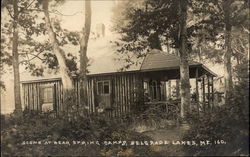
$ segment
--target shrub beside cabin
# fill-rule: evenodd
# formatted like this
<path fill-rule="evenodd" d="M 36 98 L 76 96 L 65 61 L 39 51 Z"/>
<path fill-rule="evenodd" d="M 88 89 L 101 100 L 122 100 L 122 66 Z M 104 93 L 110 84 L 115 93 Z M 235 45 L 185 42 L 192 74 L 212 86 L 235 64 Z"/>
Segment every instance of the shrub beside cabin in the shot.
<path fill-rule="evenodd" d="M 88 74 L 88 103 L 86 107 L 89 113 L 107 112 L 111 116 L 119 116 L 131 112 L 139 105 L 144 104 L 148 105 L 160 103 L 167 103 L 169 99 L 165 84 L 170 80 L 176 80 L 180 78 L 179 65 L 180 60 L 179 57 L 173 54 L 167 54 L 164 52 L 156 50 L 151 50 L 145 57 L 141 65 L 136 69 L 120 72 L 115 72 L 117 71 L 102 73 Z M 54 111 L 58 114 L 62 110 L 63 96 L 62 83 L 60 78 L 56 78 L 52 79 L 44 79 L 29 81 L 22 81 L 22 101 L 26 109 L 45 112 L 48 111 Z M 196 101 L 200 101 L 212 107 L 214 104 L 214 95 L 213 78 L 217 76 L 201 63 L 190 61 L 189 64 L 190 79 L 195 79 L 195 97 L 197 97 Z M 77 78 L 74 79 L 75 92 L 77 100 L 77 104 L 80 104 L 79 93 L 79 84 Z"/>

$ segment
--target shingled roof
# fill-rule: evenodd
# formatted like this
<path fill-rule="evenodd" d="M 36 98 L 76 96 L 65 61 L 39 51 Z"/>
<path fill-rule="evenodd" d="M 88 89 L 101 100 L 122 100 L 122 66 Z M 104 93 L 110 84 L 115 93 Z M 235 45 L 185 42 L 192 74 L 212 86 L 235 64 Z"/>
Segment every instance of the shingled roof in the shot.
<path fill-rule="evenodd" d="M 178 70 L 180 66 L 180 59 L 177 55 L 173 54 L 169 54 L 163 51 L 162 51 L 154 49 L 149 52 L 146 55 L 142 60 L 141 64 L 135 65 L 130 67 L 130 68 L 122 72 L 135 72 L 133 71 L 141 72 L 154 71 L 165 70 L 169 70 L 173 69 L 174 70 Z M 124 64 L 114 59 L 114 56 L 110 54 L 110 55 L 98 57 L 99 58 L 95 58 L 88 68 L 89 70 L 88 76 L 89 75 L 99 75 L 110 74 L 114 73 L 121 72 L 120 69 Z M 198 67 L 203 71 L 202 74 L 208 74 L 214 76 L 218 76 L 201 63 L 190 60 L 189 62 L 189 66 L 192 67 Z M 50 80 L 54 78 L 50 78 L 49 80 Z M 24 82 L 28 82 L 26 81 L 21 81 Z"/>
<path fill-rule="evenodd" d="M 171 69 L 179 68 L 180 64 L 180 59 L 177 55 L 173 54 L 168 54 L 165 52 L 154 49 L 146 55 L 140 69 L 142 71 L 162 70 Z M 189 63 L 190 66 L 195 65 L 201 65 L 203 64 L 193 61 L 190 60 Z"/>
<path fill-rule="evenodd" d="M 150 71 L 169 70 L 174 69 L 178 70 L 180 66 L 180 57 L 174 54 L 169 54 L 166 52 L 155 49 L 153 49 L 147 53 L 145 57 L 141 59 L 141 63 L 136 66 L 131 66 L 130 68 L 123 72 L 139 71 L 144 72 Z M 115 57 L 111 55 L 112 56 L 98 58 L 90 65 L 89 70 L 90 71 L 89 75 L 99 75 L 112 73 L 119 72 L 120 69 L 124 63 L 117 61 L 116 61 L 111 57 Z M 189 60 L 189 66 L 192 67 L 198 67 L 202 69 L 203 69 L 204 73 L 210 74 L 211 75 L 216 76 L 216 74 L 214 73 L 206 67 L 201 63 L 195 61 Z"/>

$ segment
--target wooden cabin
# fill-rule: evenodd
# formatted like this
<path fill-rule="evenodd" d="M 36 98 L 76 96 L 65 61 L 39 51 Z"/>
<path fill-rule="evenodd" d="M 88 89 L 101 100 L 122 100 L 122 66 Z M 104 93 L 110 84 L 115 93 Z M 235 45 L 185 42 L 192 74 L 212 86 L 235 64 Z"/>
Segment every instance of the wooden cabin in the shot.
<path fill-rule="evenodd" d="M 146 55 L 141 64 L 137 69 L 130 70 L 122 72 L 113 71 L 113 72 L 96 73 L 94 74 L 90 72 L 88 75 L 88 103 L 86 107 L 89 113 L 97 113 L 103 110 L 109 111 L 112 116 L 117 116 L 129 113 L 138 105 L 150 102 L 164 102 L 168 100 L 167 96 L 166 83 L 170 80 L 175 80 L 180 78 L 179 65 L 180 60 L 179 57 L 173 54 L 167 54 L 163 51 L 153 50 Z M 29 81 L 22 81 L 22 90 L 23 92 L 22 97 L 25 108 L 29 109 L 29 110 L 44 111 L 52 110 L 58 113 L 62 111 L 63 95 L 62 84 L 60 78 L 56 78 L 52 79 L 44 79 Z M 191 61 L 189 62 L 190 70 L 190 78 L 195 79 L 196 81 L 196 88 L 197 96 L 203 95 L 203 102 L 211 102 L 213 99 L 213 79 L 216 75 L 201 63 Z M 75 93 L 77 98 L 77 102 L 79 105 L 81 100 L 79 97 L 79 86 L 77 78 L 74 78 Z"/>

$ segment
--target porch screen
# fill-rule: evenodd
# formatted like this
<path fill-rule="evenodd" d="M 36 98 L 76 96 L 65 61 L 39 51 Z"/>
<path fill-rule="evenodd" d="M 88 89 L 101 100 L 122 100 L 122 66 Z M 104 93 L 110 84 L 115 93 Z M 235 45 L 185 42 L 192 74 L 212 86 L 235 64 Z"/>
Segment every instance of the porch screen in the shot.
<path fill-rule="evenodd" d="M 156 82 L 158 81 L 152 81 L 151 90 L 151 95 L 153 100 L 160 100 L 160 94 L 161 96 L 160 91 L 160 85 Z"/>

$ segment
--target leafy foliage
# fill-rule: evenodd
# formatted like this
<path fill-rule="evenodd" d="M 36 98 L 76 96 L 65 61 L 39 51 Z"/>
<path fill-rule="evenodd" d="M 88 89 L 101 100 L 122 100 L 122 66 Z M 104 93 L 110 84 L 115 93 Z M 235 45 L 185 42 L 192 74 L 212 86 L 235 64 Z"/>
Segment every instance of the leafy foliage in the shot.
<path fill-rule="evenodd" d="M 5 121 L 4 127 L 1 131 L 2 138 L 1 147 L 3 156 L 49 156 L 53 155 L 62 156 L 81 156 L 84 154 L 90 156 L 111 156 L 116 156 L 119 154 L 146 155 L 149 150 L 149 146 L 145 147 L 137 147 L 117 145 L 86 145 L 88 146 L 80 145 L 52 145 L 54 144 L 46 145 L 20 145 L 24 141 L 72 141 L 99 141 L 99 143 L 106 141 L 117 141 L 124 140 L 128 141 L 135 140 L 150 140 L 150 138 L 138 133 L 128 130 L 126 124 L 121 122 L 120 120 L 115 121 L 110 121 L 103 117 L 84 118 L 84 117 L 79 118 L 75 121 L 68 121 L 62 118 L 53 118 L 48 115 L 43 115 L 36 113 L 28 113 L 24 115 L 23 119 L 17 119 L 14 117 L 6 118 Z"/>
<path fill-rule="evenodd" d="M 113 31 L 118 32 L 121 36 L 121 38 L 115 42 L 118 48 L 117 51 L 123 59 L 128 65 L 125 69 L 129 67 L 134 64 L 137 64 L 140 58 L 144 57 L 147 50 L 155 48 L 156 49 L 162 50 L 163 47 L 168 47 L 179 48 L 179 28 L 178 30 L 179 20 L 178 22 L 179 14 L 178 1 L 157 1 L 151 0 L 135 1 L 131 0 L 129 1 L 125 1 L 119 2 L 117 6 L 115 6 L 113 10 L 114 14 L 113 19 Z"/>
<path fill-rule="evenodd" d="M 249 88 L 248 67 L 249 69 L 247 62 L 237 68 L 240 79 L 241 78 L 237 85 L 235 85 L 234 89 L 231 94 L 229 104 L 225 104 L 225 106 L 215 108 L 211 113 L 206 113 L 200 116 L 194 113 L 190 113 L 188 121 L 191 127 L 191 129 L 184 135 L 184 140 L 193 139 L 198 141 L 203 140 L 208 140 L 212 141 L 217 140 L 223 140 L 228 143 L 225 145 L 217 145 L 213 144 L 207 147 L 202 146 L 196 147 L 186 147 L 186 151 L 190 154 L 195 155 L 248 155 L 249 153 L 249 92 Z"/>
<path fill-rule="evenodd" d="M 25 0 L 18 1 L 19 15 L 19 19 L 18 23 L 19 27 L 19 34 L 18 39 L 20 64 L 34 76 L 42 76 L 46 68 L 48 68 L 57 71 L 58 64 L 56 59 L 53 54 L 51 45 L 49 44 L 48 40 L 41 40 L 46 36 L 46 32 L 45 23 L 42 17 L 40 6 L 41 1 Z M 1 40 L 1 58 L 1 68 L 7 66 L 12 66 L 12 60 L 11 47 L 12 41 L 11 39 L 12 35 L 13 9 L 12 5 L 12 1 L 4 1 L 1 10 L 3 14 L 9 16 L 4 16 L 4 19 L 1 24 L 1 33 L 2 31 Z M 64 46 L 68 44 L 77 46 L 79 43 L 79 32 L 72 32 L 65 29 L 61 28 L 59 20 L 55 19 L 53 27 L 54 27 L 57 37 L 60 42 L 60 46 Z M 68 52 L 67 59 L 67 64 L 70 70 L 74 72 L 76 71 L 76 57 L 71 54 L 71 52 Z M 59 5 L 62 1 L 58 2 L 54 1 L 52 5 Z M 39 62 L 40 64 L 36 64 Z"/>
<path fill-rule="evenodd" d="M 196 0 L 198 1 L 193 1 L 191 6 L 193 18 L 194 18 L 193 24 L 190 28 L 191 37 L 191 41 L 195 56 L 196 54 L 201 55 L 201 57 L 204 57 L 204 60 L 209 60 L 218 63 L 223 63 L 223 52 L 226 48 L 225 41 L 225 37 L 226 23 L 229 23 L 232 28 L 232 39 L 231 37 L 232 42 L 231 46 L 233 51 L 233 56 L 239 60 L 242 56 L 246 55 L 246 50 L 243 50 L 246 46 L 248 42 L 244 43 L 246 40 L 248 41 L 248 37 L 244 36 L 247 34 L 243 33 L 244 28 L 249 26 L 249 2 L 242 0 L 229 1 L 225 0 L 220 0 L 216 1 L 212 0 Z M 230 10 L 231 14 L 229 15 L 230 17 L 229 21 L 226 21 L 225 18 L 226 10 Z M 225 6 L 228 1 L 228 7 Z"/>

